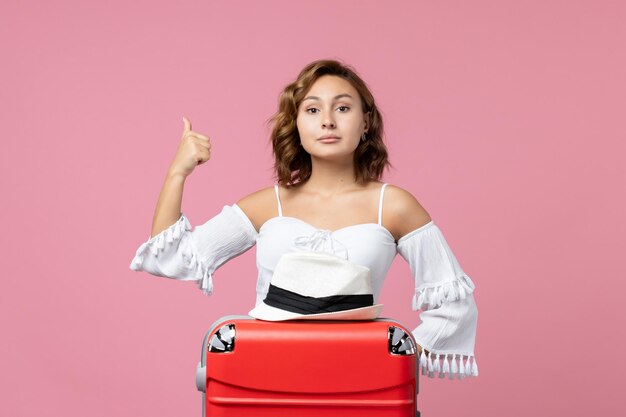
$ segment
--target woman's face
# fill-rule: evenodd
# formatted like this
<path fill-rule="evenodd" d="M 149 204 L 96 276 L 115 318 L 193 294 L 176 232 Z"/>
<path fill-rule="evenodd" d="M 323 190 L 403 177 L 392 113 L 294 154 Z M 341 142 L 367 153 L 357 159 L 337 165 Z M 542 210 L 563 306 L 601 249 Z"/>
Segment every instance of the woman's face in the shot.
<path fill-rule="evenodd" d="M 362 135 L 369 128 L 366 116 L 363 112 L 360 97 L 356 89 L 347 81 L 340 77 L 332 75 L 324 75 L 315 81 L 299 106 L 296 123 L 303 148 L 313 157 L 334 160 L 344 160 L 351 156 L 358 145 Z"/>

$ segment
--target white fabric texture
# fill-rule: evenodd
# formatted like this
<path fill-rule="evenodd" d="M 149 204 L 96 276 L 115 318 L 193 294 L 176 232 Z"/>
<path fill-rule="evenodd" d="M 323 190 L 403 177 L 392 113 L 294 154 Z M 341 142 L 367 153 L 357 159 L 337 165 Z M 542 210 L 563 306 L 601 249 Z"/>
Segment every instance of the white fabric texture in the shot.
<path fill-rule="evenodd" d="M 278 209 L 278 216 L 267 220 L 260 228 L 257 238 L 257 265 L 258 273 L 256 305 L 262 303 L 267 293 L 274 270 L 280 259 L 284 254 L 296 252 L 323 252 L 333 254 L 355 264 L 367 267 L 371 272 L 374 301 L 378 298 L 383 286 L 384 280 L 396 254 L 396 243 L 391 233 L 379 223 L 365 223 L 348 226 L 333 231 L 320 229 L 298 218 L 283 215 L 279 197 L 278 187 L 275 187 Z M 380 191 L 381 201 L 384 194 L 384 184 Z"/>
<path fill-rule="evenodd" d="M 461 268 L 439 228 L 432 221 L 398 239 L 397 251 L 408 262 L 415 281 L 415 291 L 413 299 L 413 310 L 423 310 L 420 315 L 421 323 L 413 332 L 415 339 L 429 353 L 420 357 L 420 366 L 423 373 L 431 377 L 437 374 L 442 378 L 447 373 L 451 379 L 455 377 L 478 376 L 478 368 L 474 355 L 474 348 L 478 314 L 473 295 L 475 285 Z"/>
<path fill-rule="evenodd" d="M 212 274 L 223 264 L 229 260 L 243 253 L 255 244 L 257 232 L 248 218 L 237 205 L 224 207 L 220 213 L 202 225 L 198 226 L 192 231 L 191 225 L 183 213 L 177 222 L 157 235 L 151 238 L 139 247 L 134 258 L 131 263 L 130 268 L 136 271 L 144 271 L 153 275 L 187 281 L 192 280 L 198 281 L 199 287 L 205 294 L 210 295 L 213 289 Z"/>
<path fill-rule="evenodd" d="M 267 293 L 275 265 L 283 254 L 301 251 L 320 251 L 332 253 L 371 270 L 375 304 L 394 256 L 398 253 L 408 262 L 415 284 L 412 309 L 422 311 L 420 315 L 421 323 L 412 332 L 418 344 L 428 351 L 420 356 L 420 367 L 424 375 L 443 378 L 446 374 L 452 379 L 479 375 L 474 353 L 477 318 L 477 308 L 473 297 L 474 283 L 462 270 L 438 227 L 432 221 L 405 235 L 396 243 L 391 234 L 381 223 L 384 185 L 380 194 L 379 223 L 369 223 L 350 226 L 334 231 L 319 229 L 301 220 L 283 215 L 277 188 L 279 214 L 262 225 L 258 233 L 246 215 L 236 204 L 225 206 L 219 214 L 193 230 L 183 213 L 176 223 L 140 246 L 130 266 L 133 270 L 181 280 L 196 280 L 205 294 L 211 294 L 213 289 L 212 275 L 222 264 L 246 251 L 256 244 L 258 276 L 256 306 L 261 303 Z"/>

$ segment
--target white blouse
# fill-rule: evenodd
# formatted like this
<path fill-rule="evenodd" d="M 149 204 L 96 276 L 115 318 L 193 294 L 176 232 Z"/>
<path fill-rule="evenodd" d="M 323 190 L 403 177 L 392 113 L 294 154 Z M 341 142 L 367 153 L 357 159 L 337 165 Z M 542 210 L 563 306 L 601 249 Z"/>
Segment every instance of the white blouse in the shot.
<path fill-rule="evenodd" d="M 282 253 L 305 250 L 319 250 L 331 252 L 368 267 L 372 273 L 375 303 L 386 274 L 397 252 L 409 263 L 415 284 L 412 310 L 422 310 L 420 316 L 421 322 L 412 333 L 417 343 L 428 352 L 421 355 L 419 365 L 424 375 L 444 377 L 447 373 L 450 379 L 478 375 L 478 368 L 474 355 L 474 349 L 477 320 L 477 309 L 473 298 L 474 284 L 468 275 L 462 270 L 439 229 L 432 221 L 400 238 L 396 244 L 391 235 L 379 222 L 352 226 L 334 231 L 321 230 L 297 219 L 280 215 L 267 221 L 258 233 L 246 215 L 237 205 L 225 206 L 219 214 L 194 230 L 183 213 L 176 223 L 145 242 L 138 248 L 130 266 L 131 270 L 147 272 L 154 275 L 188 281 L 197 281 L 201 290 L 208 295 L 213 291 L 212 275 L 224 263 L 257 245 L 257 265 L 259 272 L 257 284 L 257 305 L 265 298 L 274 266 Z M 372 245 L 377 245 L 376 256 L 371 256 Z"/>

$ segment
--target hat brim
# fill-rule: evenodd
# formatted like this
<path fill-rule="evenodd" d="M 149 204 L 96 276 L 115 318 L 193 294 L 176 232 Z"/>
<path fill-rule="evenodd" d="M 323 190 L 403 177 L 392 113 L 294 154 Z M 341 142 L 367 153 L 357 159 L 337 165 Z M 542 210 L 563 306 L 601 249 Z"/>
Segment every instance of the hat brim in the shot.
<path fill-rule="evenodd" d="M 269 321 L 307 320 L 375 320 L 381 313 L 383 308 L 383 304 L 378 304 L 371 306 L 348 310 L 314 314 L 303 314 L 295 313 L 276 308 L 268 305 L 263 302 L 250 311 L 248 314 L 253 317 L 260 320 Z"/>

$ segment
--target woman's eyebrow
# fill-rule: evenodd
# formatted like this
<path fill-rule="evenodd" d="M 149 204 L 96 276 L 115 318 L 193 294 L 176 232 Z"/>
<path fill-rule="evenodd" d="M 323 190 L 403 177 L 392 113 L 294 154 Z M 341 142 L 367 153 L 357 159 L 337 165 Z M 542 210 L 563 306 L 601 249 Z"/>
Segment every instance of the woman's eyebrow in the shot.
<path fill-rule="evenodd" d="M 335 100 L 345 97 L 352 99 L 354 98 L 350 95 L 346 93 L 342 94 L 340 94 L 334 97 Z M 310 99 L 311 100 L 320 100 L 320 98 L 316 96 L 308 96 L 302 100 L 303 102 Z"/>

